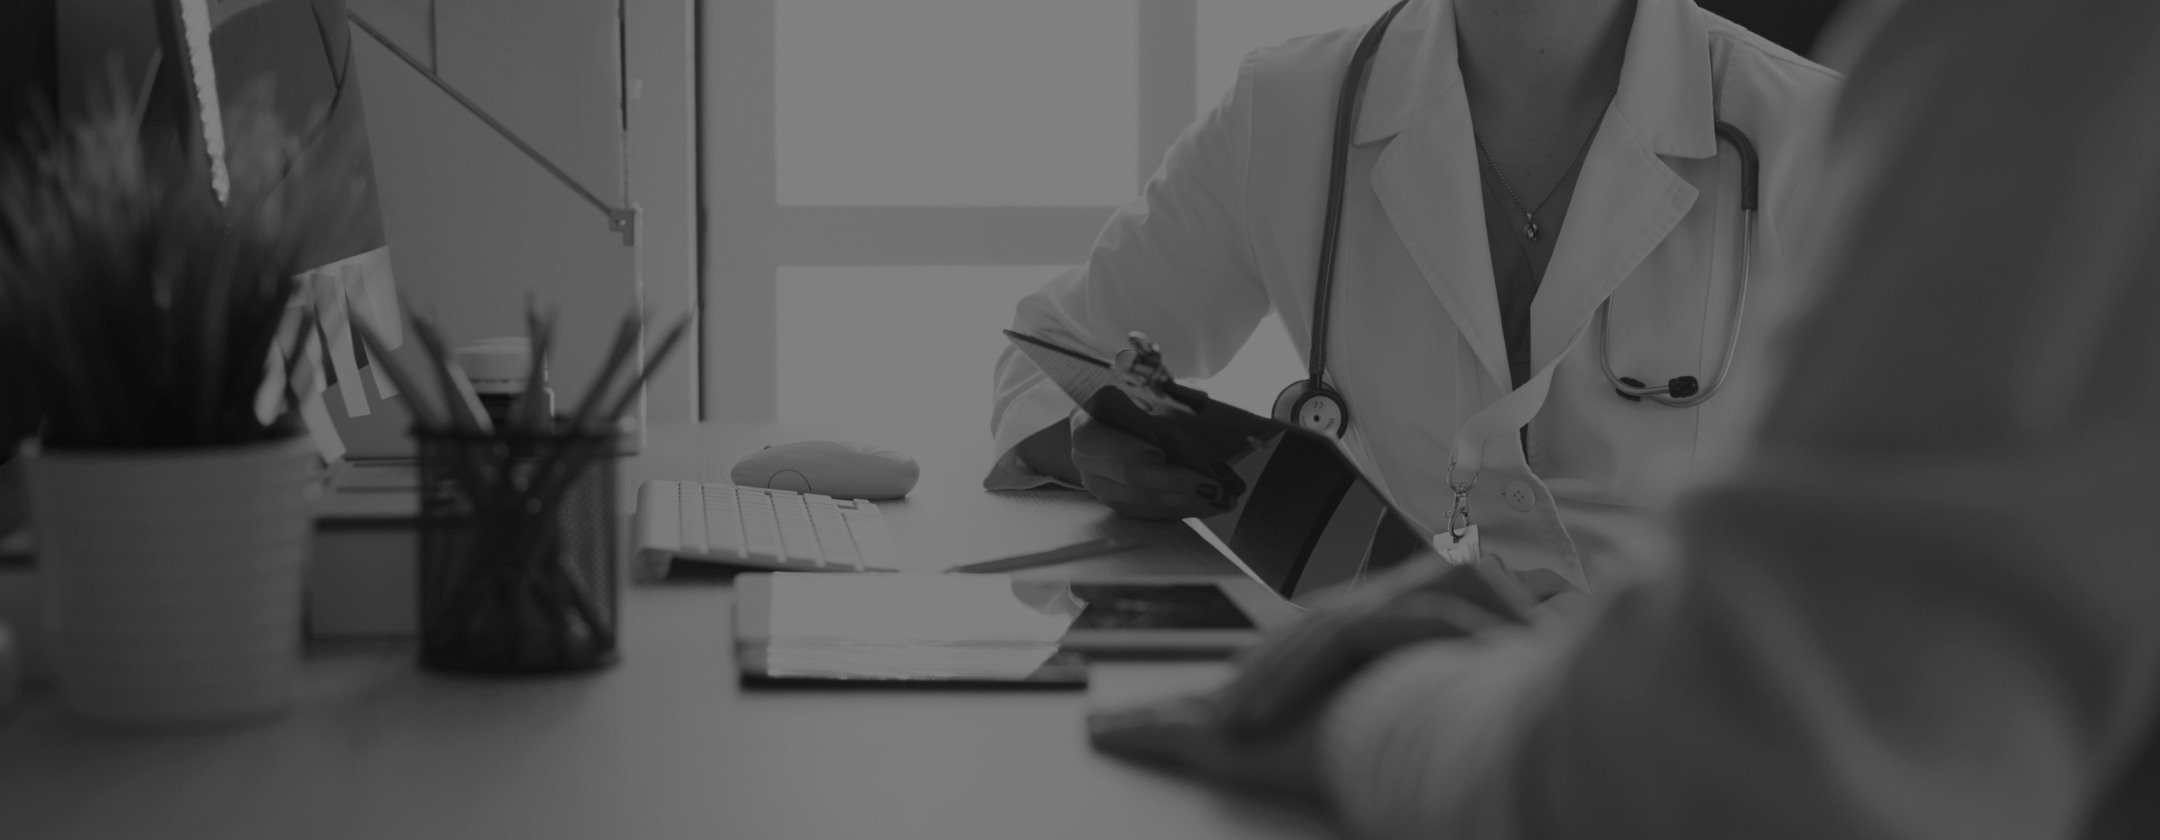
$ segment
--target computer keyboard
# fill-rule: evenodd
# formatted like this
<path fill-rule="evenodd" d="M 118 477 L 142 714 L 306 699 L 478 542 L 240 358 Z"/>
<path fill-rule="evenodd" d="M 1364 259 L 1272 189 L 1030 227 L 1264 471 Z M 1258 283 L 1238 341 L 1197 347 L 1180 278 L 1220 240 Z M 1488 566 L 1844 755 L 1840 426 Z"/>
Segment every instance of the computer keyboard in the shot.
<path fill-rule="evenodd" d="M 728 485 L 655 480 L 640 486 L 636 516 L 637 558 L 653 576 L 664 576 L 678 558 L 747 571 L 813 571 L 834 572 L 897 571 L 903 558 L 876 505 L 864 500 L 842 500 L 822 495 Z"/>

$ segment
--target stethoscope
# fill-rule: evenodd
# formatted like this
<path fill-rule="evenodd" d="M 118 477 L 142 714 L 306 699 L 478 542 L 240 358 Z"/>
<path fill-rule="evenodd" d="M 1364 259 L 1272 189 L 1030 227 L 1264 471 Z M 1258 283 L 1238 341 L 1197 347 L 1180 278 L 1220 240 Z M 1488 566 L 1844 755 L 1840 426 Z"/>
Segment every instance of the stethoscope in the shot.
<path fill-rule="evenodd" d="M 1324 381 L 1329 313 L 1339 241 L 1348 154 L 1368 69 L 1388 24 L 1409 1 L 1403 0 L 1383 14 L 1368 30 L 1353 51 L 1338 97 L 1331 155 L 1329 190 L 1324 216 L 1313 310 L 1308 377 L 1288 386 L 1275 400 L 1274 417 L 1316 432 L 1343 436 L 1350 416 L 1343 396 Z M 1731 328 L 1716 378 L 1704 386 L 1693 376 L 1676 376 L 1660 387 L 1615 374 L 1609 358 L 1609 299 L 1597 310 L 1598 354 L 1602 372 L 1619 396 L 1632 401 L 1648 400 L 1668 407 L 1687 408 L 1707 402 L 1725 382 L 1737 347 L 1744 310 L 1755 236 L 1759 170 L 1754 148 L 1745 133 L 1727 122 L 1714 122 L 1715 135 L 1735 148 L 1741 162 L 1742 253 L 1738 287 L 1731 309 Z"/>

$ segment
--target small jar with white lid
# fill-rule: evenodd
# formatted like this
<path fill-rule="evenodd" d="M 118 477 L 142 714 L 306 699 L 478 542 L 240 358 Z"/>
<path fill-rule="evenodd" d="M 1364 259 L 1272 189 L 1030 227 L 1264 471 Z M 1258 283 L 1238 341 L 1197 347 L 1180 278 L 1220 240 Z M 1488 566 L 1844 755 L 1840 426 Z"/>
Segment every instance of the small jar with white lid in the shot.
<path fill-rule="evenodd" d="M 529 340 L 523 337 L 498 337 L 478 340 L 456 351 L 457 360 L 494 425 L 499 427 L 509 423 L 515 404 L 526 388 L 526 379 L 531 370 L 532 352 Z M 538 393 L 545 400 L 544 405 L 548 417 L 553 418 L 555 413 L 554 394 L 547 386 L 547 360 L 542 360 Z"/>

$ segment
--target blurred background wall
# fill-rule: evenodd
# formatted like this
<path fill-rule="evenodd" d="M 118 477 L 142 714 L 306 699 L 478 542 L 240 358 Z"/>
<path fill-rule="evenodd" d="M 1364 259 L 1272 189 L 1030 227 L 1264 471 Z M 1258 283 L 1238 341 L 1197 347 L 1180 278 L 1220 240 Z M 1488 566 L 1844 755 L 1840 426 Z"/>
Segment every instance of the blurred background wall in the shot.
<path fill-rule="evenodd" d="M 1824 28 L 1842 4 L 1839 0 L 1697 0 L 1698 6 L 1735 22 L 1801 55 L 1812 55 Z"/>
<path fill-rule="evenodd" d="M 733 0 L 702 7 L 701 202 L 704 208 L 705 408 L 707 417 L 792 422 L 876 416 L 914 428 L 939 427 L 986 444 L 992 369 L 1017 300 L 1084 257 L 1112 208 L 1134 198 L 1175 137 L 1228 89 L 1246 52 L 1299 36 L 1369 23 L 1394 0 Z M 1219 399 L 1260 411 L 1303 369 L 1283 327 L 1271 317 L 1228 368 L 1200 386 Z M 1798 51 L 1806 51 L 1835 4 L 1829 0 L 1711 0 L 1707 6 Z"/>
<path fill-rule="evenodd" d="M 928 417 L 977 436 L 986 422 L 991 362 L 1016 299 L 1080 259 L 1112 207 L 1131 198 L 1179 131 L 1230 84 L 1241 56 L 1254 48 L 1371 19 L 1391 0 L 728 0 L 565 0 L 543 4 L 485 0 L 347 0 L 349 7 L 547 143 L 547 116 L 530 110 L 564 87 L 542 70 L 593 57 L 566 37 L 620 15 L 615 69 L 595 64 L 627 130 L 628 194 L 648 211 L 641 284 L 631 281 L 636 259 L 588 207 L 369 37 L 354 35 L 384 211 L 401 293 L 443 316 L 461 340 L 516 330 L 525 290 L 534 290 L 572 316 L 571 352 L 555 371 L 566 392 L 576 391 L 609 322 L 627 307 L 702 315 L 700 352 L 679 360 L 652 392 L 652 417 L 807 421 L 882 413 Z M 65 104 L 114 48 L 139 75 L 155 0 L 5 0 L 0 3 L 0 112 L 10 124 L 36 102 Z M 1204 387 L 1247 407 L 1261 407 L 1300 367 L 1281 326 L 1268 322 L 1233 366 Z M 1803 54 L 1810 52 L 1838 0 L 1697 0 L 1702 5 Z M 464 73 L 438 60 L 443 42 L 497 39 L 525 31 L 537 46 Z M 359 434 L 401 429 L 400 417 L 380 417 Z M 0 436 L 14 420 L 0 384 Z"/>

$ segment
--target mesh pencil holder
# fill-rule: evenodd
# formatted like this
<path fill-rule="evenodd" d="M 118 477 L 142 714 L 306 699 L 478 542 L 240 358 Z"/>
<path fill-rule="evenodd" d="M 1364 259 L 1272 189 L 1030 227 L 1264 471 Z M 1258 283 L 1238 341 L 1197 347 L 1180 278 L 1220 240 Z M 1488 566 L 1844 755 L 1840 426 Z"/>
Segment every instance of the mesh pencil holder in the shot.
<path fill-rule="evenodd" d="M 607 666 L 616 660 L 619 616 L 615 442 L 613 434 L 559 434 L 551 436 L 489 436 L 416 430 L 421 452 L 422 511 L 420 571 L 421 666 L 430 670 L 490 673 L 541 673 L 584 670 Z"/>

